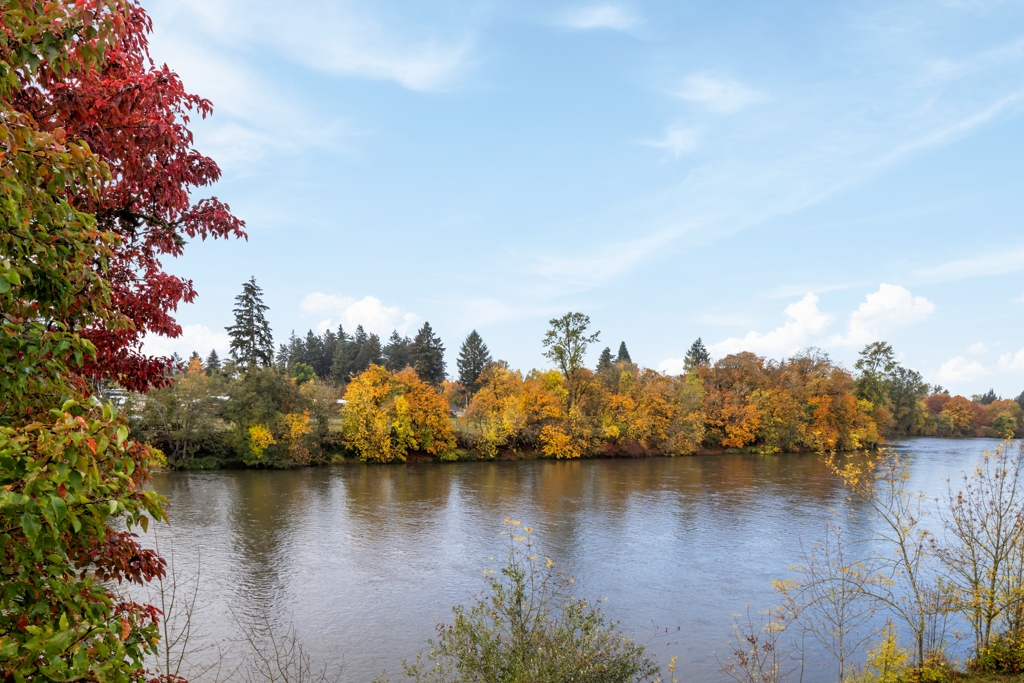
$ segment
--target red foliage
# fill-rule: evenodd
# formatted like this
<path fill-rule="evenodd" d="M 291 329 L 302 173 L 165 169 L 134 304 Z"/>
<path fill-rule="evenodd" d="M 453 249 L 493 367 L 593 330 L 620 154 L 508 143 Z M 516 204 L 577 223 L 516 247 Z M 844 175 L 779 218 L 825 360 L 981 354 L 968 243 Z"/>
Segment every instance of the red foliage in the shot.
<path fill-rule="evenodd" d="M 97 198 L 81 192 L 73 199 L 78 208 L 96 214 L 100 228 L 114 232 L 122 239 L 107 270 L 114 307 L 134 324 L 130 329 L 89 328 L 82 331 L 97 347 L 97 357 L 88 363 L 84 374 L 94 379 L 113 379 L 127 389 L 142 391 L 166 383 L 171 360 L 143 355 L 140 343 L 147 332 L 176 338 L 182 331 L 172 314 L 181 302 L 189 303 L 197 296 L 191 281 L 164 272 L 161 257 L 179 257 L 188 238 L 245 237 L 244 222 L 232 215 L 228 206 L 214 197 L 192 201 L 191 192 L 218 181 L 221 172 L 216 163 L 193 148 L 193 136 L 187 127 L 193 112 L 205 118 L 213 111 L 211 102 L 186 92 L 179 77 L 165 65 L 157 67 L 149 56 L 147 42 L 152 23 L 142 8 L 133 4 L 118 47 L 107 51 L 101 70 L 80 69 L 61 79 L 47 78 L 24 88 L 16 105 L 49 130 L 62 128 L 72 137 L 82 139 L 108 164 L 112 176 Z"/>
<path fill-rule="evenodd" d="M 166 571 L 166 561 L 153 550 L 143 548 L 138 544 L 136 535 L 126 531 L 116 532 L 107 527 L 105 540 L 91 547 L 79 549 L 77 557 L 73 558 L 78 566 L 94 565 L 97 579 L 105 581 L 114 580 L 120 582 L 126 580 L 131 583 L 141 584 L 156 578 L 164 578 Z"/>
<path fill-rule="evenodd" d="M 952 397 L 948 394 L 935 394 L 924 399 L 925 404 L 930 413 L 937 415 L 941 413 L 946 404 Z"/>

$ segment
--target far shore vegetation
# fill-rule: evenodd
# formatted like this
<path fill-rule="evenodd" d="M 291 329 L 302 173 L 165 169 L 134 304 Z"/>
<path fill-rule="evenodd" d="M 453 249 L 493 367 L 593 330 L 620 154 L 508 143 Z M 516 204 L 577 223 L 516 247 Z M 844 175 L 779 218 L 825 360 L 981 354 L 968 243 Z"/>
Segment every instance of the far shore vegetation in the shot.
<path fill-rule="evenodd" d="M 699 338 L 689 347 L 683 374 L 669 375 L 634 364 L 624 341 L 615 354 L 605 346 L 594 368 L 584 366 L 585 353 L 601 341 L 588 316 L 574 312 L 550 321 L 550 329 L 540 343 L 554 369 L 518 370 L 495 358 L 476 330 L 460 346 L 454 376 L 449 376 L 444 346 L 428 322 L 411 339 L 394 331 L 386 343 L 360 326 L 350 333 L 342 328 L 292 337 L 275 352 L 260 289 L 253 278 L 236 299 L 230 356 L 222 360 L 214 349 L 204 358 L 195 351 L 188 360 L 176 359 L 165 387 L 143 394 L 124 394 L 133 432 L 160 450 L 170 468 L 212 468 L 225 466 L 288 467 L 356 460 L 382 463 L 433 460 L 676 456 L 709 453 L 841 452 L 874 449 L 891 439 L 912 436 L 1011 438 L 1022 436 L 1024 394 L 1011 401 L 989 393 L 966 398 L 925 383 L 919 373 L 900 364 L 887 342 L 867 344 L 851 372 L 814 347 L 780 362 L 744 352 L 713 361 Z"/>

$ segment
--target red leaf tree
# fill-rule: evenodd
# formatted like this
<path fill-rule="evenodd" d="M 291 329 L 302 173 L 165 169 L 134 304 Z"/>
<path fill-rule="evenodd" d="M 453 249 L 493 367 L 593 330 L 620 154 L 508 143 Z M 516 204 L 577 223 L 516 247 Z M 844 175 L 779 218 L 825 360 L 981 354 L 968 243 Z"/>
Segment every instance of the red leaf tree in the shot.
<path fill-rule="evenodd" d="M 87 327 L 80 332 L 95 344 L 97 352 L 82 371 L 93 380 L 113 380 L 126 389 L 144 391 L 166 383 L 172 359 L 144 355 L 141 344 L 146 333 L 177 337 L 182 331 L 173 314 L 181 302 L 190 303 L 197 297 L 192 281 L 165 272 L 161 259 L 180 255 L 189 238 L 246 237 L 243 222 L 231 213 L 229 206 L 215 197 L 193 200 L 192 193 L 217 181 L 222 173 L 214 160 L 193 149 L 193 135 L 187 127 L 193 114 L 204 118 L 212 112 L 212 102 L 187 92 L 178 76 L 166 65 L 156 66 L 147 49 L 152 20 L 134 1 L 128 5 L 127 24 L 118 43 L 105 54 L 102 69 L 74 69 L 70 73 L 42 78 L 22 90 L 14 106 L 33 117 L 43 130 L 63 129 L 71 139 L 82 139 L 110 168 L 111 176 L 97 196 L 82 191 L 73 198 L 76 208 L 95 215 L 99 226 L 121 237 L 105 273 L 112 286 L 112 304 L 132 325 L 118 328 Z"/>

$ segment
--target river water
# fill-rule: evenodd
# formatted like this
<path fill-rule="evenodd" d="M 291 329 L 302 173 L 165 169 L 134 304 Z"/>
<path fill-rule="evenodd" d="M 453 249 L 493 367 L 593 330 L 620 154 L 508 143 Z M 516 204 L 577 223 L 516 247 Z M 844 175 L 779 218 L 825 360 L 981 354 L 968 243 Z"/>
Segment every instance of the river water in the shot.
<path fill-rule="evenodd" d="M 450 620 L 451 605 L 467 602 L 483 588 L 482 570 L 497 567 L 503 547 L 502 520 L 509 516 L 530 526 L 539 551 L 577 579 L 579 594 L 602 600 L 606 613 L 642 640 L 660 633 L 650 648 L 661 664 L 678 655 L 681 681 L 722 681 L 718 661 L 729 645 L 733 614 L 769 607 L 777 601 L 770 581 L 785 578 L 804 544 L 819 538 L 833 509 L 853 536 L 868 534 L 869 521 L 850 507 L 843 490 L 814 454 L 737 455 L 619 460 L 496 462 L 376 466 L 356 465 L 286 471 L 228 471 L 158 474 L 154 487 L 169 499 L 171 525 L 149 533 L 185 580 L 199 571 L 193 646 L 217 643 L 229 663 L 241 657 L 240 625 L 266 617 L 282 631 L 290 620 L 314 663 L 343 666 L 342 681 L 369 681 L 386 668 L 392 681 L 400 680 L 401 660 L 414 658 L 439 621 Z M 895 445 L 913 455 L 911 486 L 934 496 L 945 490 L 945 479 L 972 465 L 982 451 L 999 445 L 995 440 L 912 439 Z M 810 654 L 804 683 L 829 680 L 829 668 Z"/>

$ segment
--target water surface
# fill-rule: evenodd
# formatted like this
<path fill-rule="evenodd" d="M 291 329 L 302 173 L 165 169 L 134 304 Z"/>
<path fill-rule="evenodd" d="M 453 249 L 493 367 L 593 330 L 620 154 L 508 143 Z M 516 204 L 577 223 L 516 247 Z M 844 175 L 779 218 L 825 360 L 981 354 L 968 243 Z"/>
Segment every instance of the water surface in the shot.
<path fill-rule="evenodd" d="M 799 556 L 800 544 L 819 537 L 831 509 L 847 517 L 846 494 L 815 455 L 788 454 L 773 456 L 740 455 L 622 460 L 495 462 L 385 466 L 357 465 L 289 471 L 222 471 L 155 475 L 155 487 L 169 499 L 171 525 L 156 532 L 164 555 L 172 550 L 177 568 L 186 573 L 201 567 L 198 617 L 204 642 L 219 641 L 231 656 L 238 623 L 265 613 L 281 626 L 293 618 L 306 649 L 318 663 L 344 663 L 343 680 L 368 681 L 385 668 L 396 681 L 402 659 L 413 658 L 433 632 L 435 620 L 449 620 L 453 603 L 464 603 L 483 588 L 482 569 L 495 567 L 502 551 L 501 520 L 510 516 L 531 526 L 540 551 L 578 579 L 581 594 L 604 599 L 607 613 L 642 639 L 668 628 L 678 633 L 654 641 L 652 650 L 661 663 L 678 654 L 682 680 L 721 681 L 716 658 L 728 645 L 733 614 L 774 604 L 771 580 L 783 578 Z M 934 495 L 945 489 L 945 478 L 970 465 L 994 440 L 912 439 L 896 446 L 914 454 L 912 485 Z M 808 683 L 829 679 L 828 670 L 814 661 L 803 678 Z M 851 537 L 868 534 L 863 516 L 846 519 Z"/>

